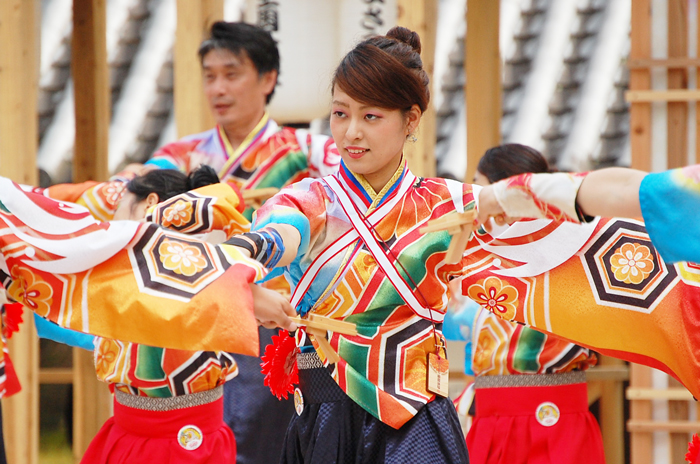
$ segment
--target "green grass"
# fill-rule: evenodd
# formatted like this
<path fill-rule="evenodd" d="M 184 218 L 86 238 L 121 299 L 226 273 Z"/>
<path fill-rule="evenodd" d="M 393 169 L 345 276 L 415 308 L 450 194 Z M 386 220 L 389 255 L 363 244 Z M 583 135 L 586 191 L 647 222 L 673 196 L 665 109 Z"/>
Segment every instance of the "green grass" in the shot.
<path fill-rule="evenodd" d="M 39 464 L 73 464 L 73 458 L 72 451 L 66 439 L 66 432 L 64 426 L 57 428 L 53 428 L 49 430 L 41 430 L 40 439 Z"/>

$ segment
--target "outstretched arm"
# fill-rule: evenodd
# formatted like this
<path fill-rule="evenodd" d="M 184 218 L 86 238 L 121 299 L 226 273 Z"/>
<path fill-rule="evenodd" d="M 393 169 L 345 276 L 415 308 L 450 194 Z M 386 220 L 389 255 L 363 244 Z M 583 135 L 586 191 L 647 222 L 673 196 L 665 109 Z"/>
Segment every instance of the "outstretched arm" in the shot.
<path fill-rule="evenodd" d="M 504 180 L 484 188 L 480 194 L 478 220 L 488 228 L 489 217 L 493 217 L 499 225 L 523 218 L 550 218 L 580 223 L 581 216 L 626 217 L 638 218 L 642 216 L 639 201 L 639 187 L 646 172 L 623 168 L 608 168 L 583 174 L 556 173 L 552 174 L 525 174 Z"/>
<path fill-rule="evenodd" d="M 591 216 L 641 218 L 642 214 L 639 201 L 639 190 L 641 182 L 647 173 L 642 171 L 624 168 L 607 168 L 588 173 L 580 186 L 576 200 L 578 205 L 585 214 Z"/>

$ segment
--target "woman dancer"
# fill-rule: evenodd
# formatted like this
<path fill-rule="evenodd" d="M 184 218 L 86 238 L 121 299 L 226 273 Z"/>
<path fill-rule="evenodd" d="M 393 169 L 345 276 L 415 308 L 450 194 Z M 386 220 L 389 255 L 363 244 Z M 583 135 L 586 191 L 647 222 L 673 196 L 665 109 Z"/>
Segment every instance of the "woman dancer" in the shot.
<path fill-rule="evenodd" d="M 237 375 L 237 366 L 232 355 L 222 352 L 188 351 L 166 349 L 95 337 L 95 361 L 98 378 L 108 383 L 115 393 L 114 416 L 109 419 L 92 442 L 82 460 L 86 463 L 120 463 L 131 462 L 166 463 L 235 463 L 235 440 L 229 427 L 223 423 L 223 384 Z M 218 177 L 212 168 L 204 166 L 186 176 L 176 170 L 156 170 L 136 177 L 124 185 L 124 191 L 110 197 L 116 199 L 114 203 L 89 201 L 89 198 L 107 198 L 99 192 L 119 191 L 121 179 L 105 184 L 83 184 L 86 188 L 77 201 L 92 205 L 102 204 L 101 214 L 109 216 L 113 210 L 113 219 L 150 220 L 169 227 L 211 236 L 218 230 L 219 239 L 248 230 L 250 224 L 242 217 L 237 197 L 229 185 L 219 184 Z M 268 306 L 285 304 L 282 297 L 275 292 L 253 286 L 255 303 Z M 51 338 L 73 345 L 81 337 L 93 337 L 62 329 Z M 48 193 L 55 197 L 62 189 L 58 186 Z M 204 204 L 210 205 L 195 214 Z M 72 186 L 74 192 L 79 188 Z"/>
<path fill-rule="evenodd" d="M 356 323 L 358 335 L 342 335 L 329 329 L 330 350 L 319 334 L 301 330 L 296 333 L 300 388 L 294 393 L 299 415 L 288 427 L 284 462 L 467 462 L 464 443 L 453 405 L 443 396 L 446 370 L 439 327 L 449 298 L 448 281 L 461 277 L 462 292 L 499 316 L 518 321 L 629 360 L 648 364 L 675 374 L 695 393 L 700 394 L 700 340 L 682 335 L 699 330 L 687 302 L 699 298 L 696 288 L 657 272 L 645 283 L 652 296 L 639 299 L 636 276 L 627 283 L 630 267 L 625 268 L 614 250 L 602 260 L 583 262 L 577 254 L 599 244 L 598 235 L 627 226 L 619 221 L 598 221 L 587 228 L 550 221 L 518 223 L 495 236 L 481 230 L 472 235 L 461 261 L 453 265 L 445 262 L 451 236 L 447 231 L 420 233 L 426 222 L 449 215 L 461 221 L 467 218 L 452 214 L 475 208 L 474 186 L 438 179 L 416 179 L 406 167 L 402 154 L 405 140 L 413 134 L 429 101 L 428 80 L 421 67 L 418 36 L 404 28 L 394 28 L 384 37 L 371 38 L 357 45 L 341 62 L 333 78 L 331 130 L 343 162 L 338 173 L 319 180 L 305 180 L 280 192 L 257 211 L 253 235 L 238 243 L 253 255 L 274 256 L 294 285 L 292 303 L 304 317 L 310 312 Z M 622 286 L 608 303 L 607 289 L 590 284 L 584 266 L 595 267 L 596 275 L 609 272 L 621 276 Z M 627 241 L 626 249 L 643 250 L 644 228 L 612 238 Z M 649 340 L 633 335 L 621 337 L 610 330 L 640 330 Z M 292 365 L 284 351 L 275 356 L 282 366 Z M 625 290 L 632 294 L 623 306 L 616 301 Z M 267 379 L 273 385 L 283 384 L 279 377 Z M 272 370 L 287 379 L 287 369 Z"/>
<path fill-rule="evenodd" d="M 600 427 L 588 410 L 587 385 L 583 371 L 597 362 L 597 355 L 588 349 L 503 319 L 488 311 L 481 309 L 469 325 L 469 331 L 474 339 L 472 368 L 475 376 L 475 418 L 466 438 L 472 463 L 549 462 L 552 457 L 556 457 L 556 462 L 575 464 L 584 454 L 588 463 L 605 463 Z M 549 172 L 550 168 L 545 158 L 535 149 L 520 144 L 507 144 L 488 149 L 479 162 L 474 180 L 475 184 L 485 186 L 514 175 L 530 172 L 537 173 Z M 450 329 L 445 317 L 445 334 Z"/>

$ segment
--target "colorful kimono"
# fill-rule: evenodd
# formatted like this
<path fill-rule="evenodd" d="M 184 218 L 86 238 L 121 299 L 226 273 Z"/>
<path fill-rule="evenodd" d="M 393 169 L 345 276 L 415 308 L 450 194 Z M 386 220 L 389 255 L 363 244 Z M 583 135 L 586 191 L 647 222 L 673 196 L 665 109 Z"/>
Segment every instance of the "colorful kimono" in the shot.
<path fill-rule="evenodd" d="M 606 354 L 659 369 L 677 378 L 696 396 L 700 393 L 700 320 L 695 309 L 700 303 L 700 279 L 696 264 L 685 262 L 670 264 L 662 260 L 652 241 L 665 235 L 658 227 L 667 222 L 654 222 L 651 240 L 642 222 L 634 220 L 592 218 L 590 223 L 578 225 L 580 213 L 575 206 L 576 192 L 586 174 L 561 174 L 538 175 L 525 174 L 494 184 L 494 191 L 499 202 L 511 217 L 535 216 L 556 218 L 568 222 L 560 223 L 545 220 L 521 221 L 508 228 L 494 240 L 475 236 L 486 244 L 479 250 L 468 254 L 463 291 L 487 309 L 510 321 L 516 321 Z M 660 175 L 650 175 L 643 181 L 640 202 L 646 220 L 674 216 L 657 206 L 669 201 L 687 208 L 672 226 L 683 224 L 682 228 L 675 228 L 677 240 L 693 243 L 698 225 L 697 215 L 687 214 L 695 195 L 673 199 L 665 196 L 676 189 L 667 179 L 683 174 L 690 187 L 697 167 Z M 664 250 L 671 258 L 692 257 L 693 248 L 689 247 L 684 255 Z M 668 238 L 659 240 L 661 247 L 669 247 Z"/>
<path fill-rule="evenodd" d="M 335 172 L 340 160 L 335 144 L 331 138 L 321 135 L 313 135 L 306 130 L 280 127 L 266 113 L 258 124 L 236 150 L 232 148 L 222 128 L 218 126 L 202 133 L 187 136 L 158 150 L 146 164 L 189 172 L 204 164 L 212 167 L 217 171 L 221 180 L 235 184 L 239 189 L 255 189 L 269 187 L 281 188 L 307 177 L 321 177 Z M 252 214 L 252 210 L 248 210 L 247 215 Z"/>
<path fill-rule="evenodd" d="M 471 371 L 470 375 L 480 376 L 489 375 L 552 374 L 586 369 L 596 364 L 597 360 L 596 354 L 588 349 L 558 338 L 549 336 L 520 324 L 507 321 L 488 311 L 480 310 L 471 321 L 463 321 L 469 326 L 460 332 L 473 334 L 474 339 L 470 342 L 471 351 L 467 353 Z M 448 339 L 466 340 L 461 338 L 447 336 L 447 316 L 444 329 Z"/>
<path fill-rule="evenodd" d="M 263 277 L 264 271 L 259 264 L 244 257 L 234 246 L 209 244 L 151 224 L 128 221 L 101 223 L 95 221 L 86 209 L 77 205 L 59 202 L 38 194 L 25 191 L 8 179 L 0 178 L 0 243 L 2 282 L 10 296 L 38 314 L 64 327 L 109 338 L 177 349 L 202 350 L 218 350 L 251 354 L 257 354 L 257 331 L 248 284 Z M 231 295 L 236 295 L 237 305 L 231 305 Z M 140 323 L 124 324 L 129 319 Z"/>
<path fill-rule="evenodd" d="M 236 376 L 237 368 L 234 358 L 226 352 L 196 351 L 186 351 L 140 345 L 128 342 L 96 337 L 94 345 L 96 371 L 98 378 L 125 392 L 146 396 L 163 397 L 182 395 L 211 390 Z M 235 233 L 241 233 L 249 230 L 249 224 L 238 209 L 240 203 L 238 195 L 226 184 L 214 184 L 175 196 L 150 208 L 147 214 L 146 220 L 177 231 L 206 238 L 219 244 Z M 55 199 L 71 199 L 88 207 L 93 215 L 110 219 L 118 203 L 124 184 L 124 178 L 116 178 L 108 182 L 60 185 L 48 188 L 43 193 Z M 74 334 L 63 332 L 61 341 L 67 340 L 66 336 Z M 84 191 L 79 193 L 80 186 L 84 187 Z"/>
<path fill-rule="evenodd" d="M 270 187 L 281 188 L 304 178 L 324 176 L 336 171 L 340 159 L 333 139 L 322 135 L 311 135 L 307 130 L 279 127 L 266 113 L 259 123 L 234 151 L 223 129 L 218 126 L 206 132 L 185 137 L 158 150 L 146 164 L 188 172 L 203 164 L 213 167 L 224 182 L 230 182 L 242 191 Z M 277 461 L 286 424 L 293 413 L 291 401 L 279 402 L 267 391 L 260 373 L 260 358 L 239 357 L 240 375 L 236 382 L 226 384 L 226 419 L 238 438 L 239 452 L 242 461 L 262 463 Z M 289 296 L 289 286 L 284 279 L 277 278 L 266 281 L 263 286 L 277 291 L 285 296 Z M 260 327 L 259 331 L 262 348 L 269 342 L 274 331 Z M 248 208 L 244 214 L 249 220 L 252 216 L 253 208 Z M 272 415 L 279 419 L 271 422 Z"/>
<path fill-rule="evenodd" d="M 519 322 L 604 353 L 661 369 L 679 378 L 696 396 L 700 393 L 700 322 L 692 308 L 700 303 L 696 277 L 687 263 L 669 267 L 659 260 L 642 224 L 634 221 L 598 220 L 586 226 L 542 220 L 519 222 L 492 235 L 480 230 L 470 240 L 461 263 L 449 265 L 442 262 L 451 239 L 448 231 L 421 234 L 419 229 L 429 221 L 449 213 L 475 207 L 472 186 L 439 179 L 416 179 L 405 167 L 376 195 L 366 182 L 342 166 L 338 174 L 321 180 L 306 180 L 280 192 L 257 211 L 255 230 L 274 223 L 292 224 L 299 230 L 302 240 L 297 259 L 284 271 L 294 286 L 293 301 L 302 315 L 309 312 L 357 323 L 358 337 L 329 333 L 329 340 L 342 359 L 330 367 L 333 378 L 349 397 L 381 421 L 398 429 L 435 396 L 426 390 L 426 354 L 436 351 L 432 323 L 441 323 L 448 300 L 448 281 L 461 277 L 463 293 L 506 320 Z M 385 259 L 400 268 L 378 263 L 378 253 L 367 252 L 371 237 L 359 236 L 348 217 L 361 216 L 359 228 L 372 226 L 377 239 L 391 248 Z M 628 252 L 642 253 L 635 271 L 622 262 Z M 340 203 L 337 191 L 340 187 L 351 200 L 351 205 Z M 411 291 L 398 293 L 397 273 Z"/>
<path fill-rule="evenodd" d="M 345 208 L 325 180 L 305 180 L 271 198 L 256 214 L 255 229 L 270 223 L 292 224 L 301 232 L 302 242 L 297 258 L 285 271 L 295 288 L 293 297 L 301 314 L 313 313 L 356 323 L 359 336 L 332 335 L 329 340 L 340 356 L 340 362 L 332 366 L 332 376 L 347 395 L 378 419 L 398 430 L 435 396 L 426 389 L 426 354 L 436 352 L 436 336 L 442 338 L 439 328 L 447 307 L 447 286 L 450 279 L 461 276 L 461 265 L 444 265 L 442 261 L 450 241 L 449 233 L 420 234 L 419 225 L 454 211 L 474 208 L 471 186 L 441 179 L 417 179 L 404 165 L 381 192 L 375 193 L 363 178 L 354 175 L 342 164 L 339 174 L 332 176 L 349 196 L 360 213 L 369 219 L 381 240 L 389 244 L 407 272 L 418 285 L 412 295 L 399 295 L 367 247 L 355 232 Z M 403 299 L 427 300 L 427 305 L 409 305 Z M 435 335 L 433 321 L 437 328 Z"/>

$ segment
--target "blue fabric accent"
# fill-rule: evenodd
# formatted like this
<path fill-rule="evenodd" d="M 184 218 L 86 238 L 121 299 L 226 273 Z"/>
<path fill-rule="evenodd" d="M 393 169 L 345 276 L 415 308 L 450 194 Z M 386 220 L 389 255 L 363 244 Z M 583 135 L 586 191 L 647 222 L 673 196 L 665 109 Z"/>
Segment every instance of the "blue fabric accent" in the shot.
<path fill-rule="evenodd" d="M 361 192 L 368 203 L 372 202 L 371 198 L 364 188 L 351 171 L 346 167 L 345 163 L 341 159 L 340 168 L 345 174 L 350 182 L 357 187 L 360 192 Z"/>
<path fill-rule="evenodd" d="M 34 320 L 37 332 L 39 337 L 52 340 L 70 346 L 82 348 L 89 351 L 93 351 L 95 347 L 94 342 L 95 337 L 92 335 L 60 327 L 56 324 L 48 320 L 41 317 L 34 313 Z"/>
<path fill-rule="evenodd" d="M 263 259 L 265 267 L 270 268 L 275 268 L 283 256 L 285 250 L 284 243 L 279 233 L 273 228 L 266 229 L 258 229 L 256 232 L 262 237 L 265 248 L 263 255 L 264 259 Z"/>
<path fill-rule="evenodd" d="M 310 225 L 308 219 L 297 210 L 285 209 L 279 213 L 273 212 L 262 221 L 258 222 L 255 214 L 253 217 L 253 222 L 251 226 L 251 231 L 256 231 L 263 228 L 267 225 L 277 223 L 289 225 L 295 228 L 299 231 L 301 238 L 301 242 L 297 254 L 297 259 L 308 251 L 310 232 Z M 290 210 L 294 213 L 289 214 Z"/>
<path fill-rule="evenodd" d="M 160 169 L 173 169 L 177 170 L 178 166 L 164 158 L 153 158 L 145 162 L 144 165 L 149 165 L 158 167 Z"/>
<path fill-rule="evenodd" d="M 464 372 L 468 375 L 474 375 L 472 359 L 473 336 L 473 330 L 475 321 L 478 314 L 482 307 L 472 300 L 466 299 L 462 306 L 454 310 L 450 309 L 446 314 L 443 323 L 442 331 L 446 339 L 458 341 L 466 341 L 465 350 L 465 361 Z"/>
<path fill-rule="evenodd" d="M 646 228 L 654 246 L 664 260 L 669 263 L 683 261 L 700 262 L 700 220 L 698 214 L 700 210 L 700 183 L 685 173 L 683 168 L 658 173 L 648 174 L 642 181 L 639 192 L 639 200 Z"/>

